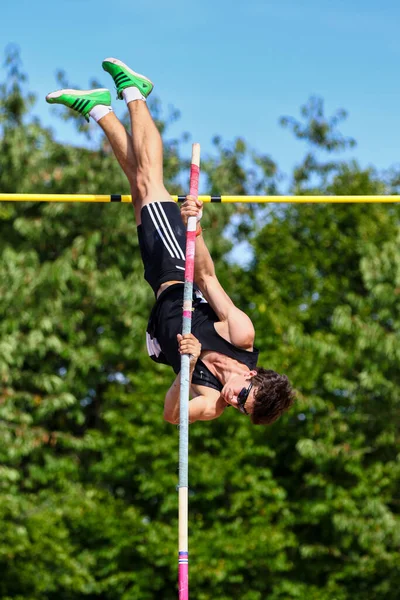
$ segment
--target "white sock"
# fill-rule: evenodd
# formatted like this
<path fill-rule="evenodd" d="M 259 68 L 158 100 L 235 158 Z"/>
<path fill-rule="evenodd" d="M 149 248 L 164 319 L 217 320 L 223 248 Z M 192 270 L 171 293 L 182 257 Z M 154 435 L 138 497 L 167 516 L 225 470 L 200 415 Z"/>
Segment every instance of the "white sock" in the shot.
<path fill-rule="evenodd" d="M 97 122 L 102 118 L 111 112 L 113 112 L 113 108 L 111 106 L 103 105 L 97 105 L 89 111 L 89 115 Z"/>
<path fill-rule="evenodd" d="M 139 100 L 146 101 L 146 99 L 137 87 L 133 86 L 132 86 L 125 88 L 122 92 L 122 94 L 127 104 L 133 101 Z"/>

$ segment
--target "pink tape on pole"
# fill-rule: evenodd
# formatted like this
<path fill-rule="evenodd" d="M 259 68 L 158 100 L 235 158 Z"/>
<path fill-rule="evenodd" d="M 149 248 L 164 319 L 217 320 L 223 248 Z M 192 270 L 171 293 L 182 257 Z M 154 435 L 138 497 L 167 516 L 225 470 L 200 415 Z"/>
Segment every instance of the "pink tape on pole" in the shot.
<path fill-rule="evenodd" d="M 179 552 L 178 582 L 179 588 L 179 600 L 189 600 L 188 574 L 188 552 Z"/>
<path fill-rule="evenodd" d="M 190 195 L 197 197 L 198 196 L 199 182 L 200 170 L 199 166 L 196 165 L 192 163 L 191 165 L 190 178 Z"/>
<path fill-rule="evenodd" d="M 187 230 L 186 252 L 185 275 L 185 280 L 192 282 L 194 281 L 194 274 L 195 254 L 196 232 Z"/>

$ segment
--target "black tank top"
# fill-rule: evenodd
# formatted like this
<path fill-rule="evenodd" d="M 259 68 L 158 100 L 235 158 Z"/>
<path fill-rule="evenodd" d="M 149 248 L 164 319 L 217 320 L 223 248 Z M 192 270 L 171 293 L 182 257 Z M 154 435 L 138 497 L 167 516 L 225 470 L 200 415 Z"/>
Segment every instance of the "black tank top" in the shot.
<path fill-rule="evenodd" d="M 161 294 L 152 310 L 147 328 L 148 348 L 151 359 L 172 366 L 176 374 L 180 371 L 181 356 L 178 351 L 177 334 L 181 332 L 182 326 L 183 284 L 175 284 L 170 286 Z M 244 350 L 232 344 L 220 336 L 215 329 L 214 324 L 219 321 L 217 315 L 204 299 L 196 286 L 194 286 L 193 301 L 192 332 L 202 345 L 202 350 L 214 351 L 234 359 L 252 369 L 257 365 L 259 351 L 255 348 L 251 351 Z M 199 359 L 196 364 L 192 379 L 192 383 L 216 389 L 221 392 L 223 384 L 212 374 L 203 362 Z"/>

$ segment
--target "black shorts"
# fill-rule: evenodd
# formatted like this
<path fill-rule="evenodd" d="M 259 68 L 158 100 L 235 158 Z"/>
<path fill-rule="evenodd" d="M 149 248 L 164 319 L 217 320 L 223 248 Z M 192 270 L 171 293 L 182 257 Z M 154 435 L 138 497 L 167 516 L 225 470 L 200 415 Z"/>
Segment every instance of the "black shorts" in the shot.
<path fill-rule="evenodd" d="M 138 227 L 138 237 L 144 268 L 144 276 L 156 295 L 161 284 L 171 280 L 184 282 L 186 239 L 186 230 L 181 217 L 178 205 L 172 202 L 154 202 L 144 206 L 141 211 L 141 223 Z"/>

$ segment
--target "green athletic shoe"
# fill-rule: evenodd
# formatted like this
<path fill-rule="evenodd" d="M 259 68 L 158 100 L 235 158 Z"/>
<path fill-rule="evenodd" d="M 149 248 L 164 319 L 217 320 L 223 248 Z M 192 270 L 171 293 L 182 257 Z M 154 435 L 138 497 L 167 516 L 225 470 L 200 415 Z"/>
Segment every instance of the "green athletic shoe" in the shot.
<path fill-rule="evenodd" d="M 111 106 L 111 95 L 108 89 L 100 88 L 101 89 L 86 90 L 65 89 L 53 92 L 46 96 L 46 101 L 51 104 L 61 104 L 70 108 L 80 113 L 89 123 L 89 113 L 91 109 L 97 105 L 102 105 Z"/>
<path fill-rule="evenodd" d="M 145 98 L 147 98 L 153 89 L 154 85 L 148 78 L 133 71 L 122 62 L 114 58 L 107 58 L 102 62 L 103 69 L 109 73 L 113 78 L 116 87 L 118 99 L 123 99 L 122 92 L 125 88 L 133 86 L 139 89 Z"/>

